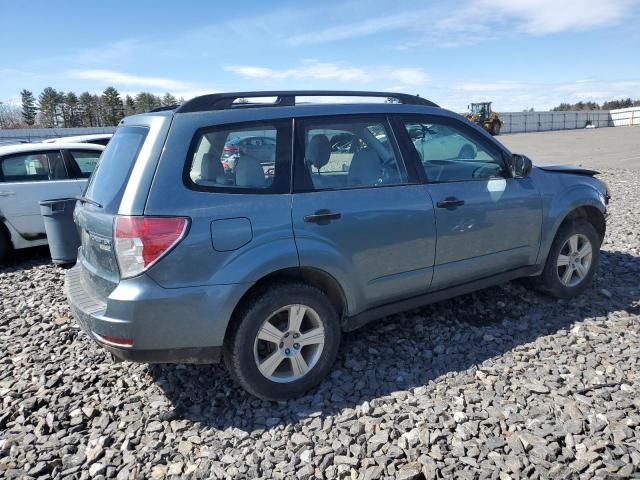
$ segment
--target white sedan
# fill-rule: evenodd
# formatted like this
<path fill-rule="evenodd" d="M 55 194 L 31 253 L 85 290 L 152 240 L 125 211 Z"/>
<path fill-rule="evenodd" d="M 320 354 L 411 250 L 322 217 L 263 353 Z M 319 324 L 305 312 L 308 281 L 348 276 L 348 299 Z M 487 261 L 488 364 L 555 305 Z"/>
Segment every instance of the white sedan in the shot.
<path fill-rule="evenodd" d="M 43 220 L 40 213 L 39 201 L 58 198 L 71 198 L 79 196 L 83 193 L 87 180 L 95 168 L 104 146 L 87 143 L 34 143 L 6 146 L 0 146 L 0 261 L 8 255 L 11 250 L 47 244 Z"/>

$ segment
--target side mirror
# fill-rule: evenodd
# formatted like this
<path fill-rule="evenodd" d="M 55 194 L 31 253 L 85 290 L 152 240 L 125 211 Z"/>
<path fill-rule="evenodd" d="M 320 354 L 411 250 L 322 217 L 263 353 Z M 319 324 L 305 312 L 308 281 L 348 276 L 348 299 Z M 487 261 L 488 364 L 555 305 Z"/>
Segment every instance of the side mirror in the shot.
<path fill-rule="evenodd" d="M 515 178 L 525 178 L 529 176 L 533 167 L 532 161 L 527 157 L 523 155 L 519 154 L 513 154 L 511 158 L 510 166 L 512 175 Z"/>

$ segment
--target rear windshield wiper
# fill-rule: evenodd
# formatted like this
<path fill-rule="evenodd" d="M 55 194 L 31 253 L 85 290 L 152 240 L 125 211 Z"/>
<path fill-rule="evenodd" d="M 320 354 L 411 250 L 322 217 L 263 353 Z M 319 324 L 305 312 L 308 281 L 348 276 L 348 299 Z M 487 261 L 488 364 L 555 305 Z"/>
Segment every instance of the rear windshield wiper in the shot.
<path fill-rule="evenodd" d="M 77 200 L 83 203 L 87 203 L 91 204 L 100 208 L 103 208 L 103 205 L 97 202 L 96 201 L 84 196 L 77 196 L 76 199 Z"/>

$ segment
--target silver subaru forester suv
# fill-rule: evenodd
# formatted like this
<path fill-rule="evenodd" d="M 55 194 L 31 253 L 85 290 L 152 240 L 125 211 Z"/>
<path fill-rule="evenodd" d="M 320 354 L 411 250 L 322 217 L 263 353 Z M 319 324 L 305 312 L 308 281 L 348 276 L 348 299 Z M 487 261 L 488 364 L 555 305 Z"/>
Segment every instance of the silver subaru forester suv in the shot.
<path fill-rule="evenodd" d="M 88 335 L 118 358 L 146 362 L 215 363 L 222 358 L 234 379 L 251 393 L 265 399 L 283 399 L 303 394 L 323 379 L 336 359 L 342 332 L 352 330 L 374 319 L 520 277 L 530 277 L 538 288 L 556 297 L 571 298 L 588 287 L 597 267 L 609 193 L 594 171 L 575 167 L 534 167 L 527 157 L 513 153 L 475 124 L 422 98 L 405 94 L 370 92 L 298 91 L 294 92 L 244 92 L 199 96 L 175 108 L 125 118 L 120 124 L 76 208 L 74 217 L 83 237 L 76 267 L 68 271 L 66 289 L 74 314 Z M 301 97 L 370 97 L 369 103 L 303 103 Z"/>

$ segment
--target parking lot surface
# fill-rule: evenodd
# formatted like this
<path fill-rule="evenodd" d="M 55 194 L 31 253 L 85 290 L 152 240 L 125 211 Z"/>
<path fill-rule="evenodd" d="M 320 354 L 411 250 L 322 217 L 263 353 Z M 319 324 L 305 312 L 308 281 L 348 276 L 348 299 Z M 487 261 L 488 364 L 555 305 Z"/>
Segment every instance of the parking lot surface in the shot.
<path fill-rule="evenodd" d="M 9 265 L 0 268 L 0 477 L 5 478 L 346 478 L 463 478 L 628 478 L 640 470 L 640 227 L 640 170 L 612 164 L 603 176 L 613 190 L 609 227 L 594 285 L 581 297 L 568 301 L 556 300 L 533 292 L 523 280 L 387 318 L 346 335 L 333 373 L 318 389 L 298 400 L 276 403 L 255 400 L 234 384 L 221 366 L 112 364 L 106 352 L 92 343 L 71 318 L 62 289 L 64 270 L 50 265 L 46 249 L 19 253 Z M 501 136 L 500 140 L 537 160 L 567 151 L 567 145 L 604 152 L 621 148 L 618 140 L 596 147 L 608 134 L 616 137 L 626 128 L 593 131 Z M 619 153 L 629 159 L 640 150 Z"/>
<path fill-rule="evenodd" d="M 604 128 L 556 131 L 502 135 L 496 138 L 515 153 L 521 153 L 527 155 L 536 163 L 544 164 L 557 163 L 580 165 L 597 169 L 640 169 L 640 127 L 612 127 Z"/>

